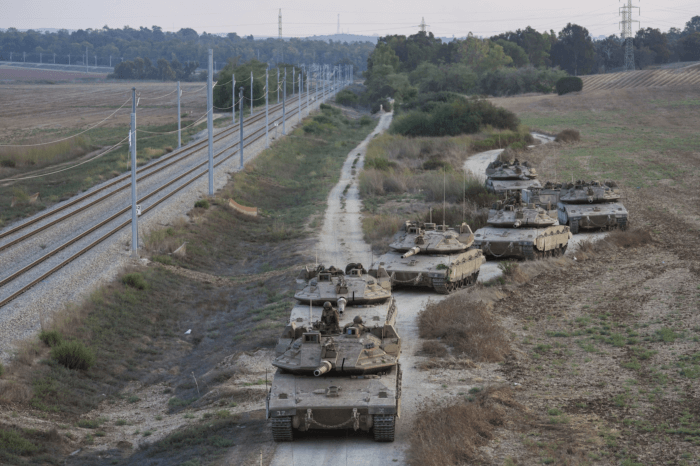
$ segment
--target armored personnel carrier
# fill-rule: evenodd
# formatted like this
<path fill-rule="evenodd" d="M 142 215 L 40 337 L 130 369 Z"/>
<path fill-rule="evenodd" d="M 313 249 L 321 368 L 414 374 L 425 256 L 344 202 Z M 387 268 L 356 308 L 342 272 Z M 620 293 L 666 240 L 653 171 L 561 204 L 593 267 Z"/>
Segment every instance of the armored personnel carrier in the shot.
<path fill-rule="evenodd" d="M 628 213 L 626 209 L 619 201 L 621 195 L 617 186 L 614 182 L 601 183 L 596 181 L 588 183 L 579 180 L 574 183 L 556 184 L 547 182 L 543 188 L 531 188 L 522 192 L 523 200 L 542 208 L 549 209 L 556 205 L 556 216 L 561 224 L 569 226 L 572 234 L 577 234 L 581 228 L 587 229 L 600 228 L 606 229 L 617 228 L 626 229 Z M 547 212 L 552 214 L 551 210 Z"/>
<path fill-rule="evenodd" d="M 395 328 L 397 309 L 392 296 L 383 303 L 350 307 L 345 298 L 339 297 L 335 308 L 327 301 L 322 307 L 299 304 L 292 309 L 290 320 L 279 340 L 273 364 L 277 369 L 266 399 L 267 418 L 271 420 L 273 439 L 278 442 L 293 440 L 294 431 L 306 431 L 312 429 L 349 429 L 371 431 L 376 441 L 394 441 L 395 421 L 400 416 L 401 398 L 401 369 L 399 363 L 401 340 Z"/>
<path fill-rule="evenodd" d="M 332 267 L 326 268 L 322 265 L 316 266 L 307 266 L 302 270 L 297 279 L 297 290 L 295 297 L 299 302 L 307 304 L 310 302 L 314 305 L 321 305 L 325 302 L 336 304 L 338 299 L 343 298 L 352 305 L 370 304 L 384 301 L 391 296 L 391 281 L 389 276 L 383 268 L 378 271 L 376 278 L 369 275 L 361 263 L 352 263 L 347 265 L 345 271 Z"/>
<path fill-rule="evenodd" d="M 513 257 L 531 260 L 564 254 L 569 240 L 572 236 L 567 226 L 558 225 L 557 219 L 549 216 L 546 211 L 531 204 L 522 203 L 519 191 L 514 196 L 504 202 L 498 201 L 489 212 L 488 226 L 475 231 L 474 247 L 480 248 L 485 256 L 497 258 L 508 258 Z"/>
<path fill-rule="evenodd" d="M 487 179 L 485 185 L 488 191 L 498 194 L 503 194 L 507 192 L 542 186 L 537 179 L 537 174 L 535 168 L 530 166 L 528 162 L 521 163 L 516 158 L 513 163 L 502 162 L 498 160 L 490 163 L 486 170 Z"/>
<path fill-rule="evenodd" d="M 575 183 L 568 184 L 562 188 L 560 193 L 558 206 L 558 216 L 560 223 L 569 225 L 572 233 L 577 234 L 580 228 L 587 229 L 594 229 L 598 228 L 607 229 L 618 228 L 625 229 L 627 226 L 628 210 L 618 201 L 622 197 L 615 182 L 602 183 L 595 181 L 589 182 L 579 181 Z"/>
<path fill-rule="evenodd" d="M 461 287 L 475 283 L 481 266 L 486 261 L 480 250 L 467 250 L 474 240 L 474 234 L 465 222 L 459 228 L 459 232 L 443 225 L 406 221 L 403 228 L 389 246 L 394 250 L 383 255 L 371 266 L 369 274 L 377 278 L 381 276 L 384 269 L 390 277 L 392 286 L 411 286 L 432 288 L 439 293 L 447 294 Z"/>

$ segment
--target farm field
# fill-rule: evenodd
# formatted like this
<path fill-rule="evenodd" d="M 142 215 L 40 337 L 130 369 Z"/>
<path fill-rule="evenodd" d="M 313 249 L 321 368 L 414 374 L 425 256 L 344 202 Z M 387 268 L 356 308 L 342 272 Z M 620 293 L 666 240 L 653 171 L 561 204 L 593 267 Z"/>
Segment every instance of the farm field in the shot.
<path fill-rule="evenodd" d="M 82 73 L 78 71 L 51 70 L 45 69 L 35 69 L 2 65 L 0 68 L 0 83 L 4 83 L 20 81 L 53 81 L 96 80 L 106 80 L 107 74 L 101 73 Z"/>

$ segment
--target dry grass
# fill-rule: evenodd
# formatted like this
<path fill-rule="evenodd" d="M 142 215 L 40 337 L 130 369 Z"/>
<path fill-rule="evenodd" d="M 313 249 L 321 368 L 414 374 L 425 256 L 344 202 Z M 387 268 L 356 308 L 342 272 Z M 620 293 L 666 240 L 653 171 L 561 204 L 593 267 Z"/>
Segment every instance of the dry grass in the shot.
<path fill-rule="evenodd" d="M 567 143 L 576 142 L 580 141 L 580 132 L 576 130 L 572 129 L 563 129 L 555 138 L 555 142 Z"/>
<path fill-rule="evenodd" d="M 433 340 L 429 340 L 422 343 L 422 352 L 426 355 L 430 357 L 436 357 L 440 358 L 444 357 L 448 355 L 448 351 L 446 347 L 441 342 Z"/>
<path fill-rule="evenodd" d="M 38 168 L 46 166 L 85 155 L 88 151 L 90 147 L 90 143 L 88 139 L 83 137 L 77 137 L 68 140 L 46 145 L 23 147 L 0 147 L 0 167 L 11 168 L 20 168 L 33 167 Z M 44 140 L 37 138 L 32 138 L 21 143 L 25 145 L 42 143 Z"/>
<path fill-rule="evenodd" d="M 470 464 L 479 460 L 478 448 L 484 446 L 494 437 L 494 430 L 505 425 L 510 413 L 522 410 L 521 405 L 514 401 L 512 389 L 508 387 L 489 387 L 478 394 L 473 402 L 457 401 L 428 403 L 420 408 L 417 417 L 421 421 L 416 424 L 410 436 L 410 445 L 408 455 L 409 465 L 436 466 Z"/>
<path fill-rule="evenodd" d="M 649 231 L 645 229 L 628 229 L 626 230 L 614 230 L 605 237 L 597 241 L 582 241 L 576 250 L 576 256 L 577 260 L 589 260 L 594 258 L 599 255 L 609 254 L 618 249 L 627 249 L 641 247 L 653 243 L 654 241 Z"/>
<path fill-rule="evenodd" d="M 426 339 L 439 339 L 453 348 L 453 353 L 457 355 L 464 355 L 478 362 L 501 362 L 511 350 L 510 345 L 504 330 L 490 312 L 489 305 L 483 302 L 465 302 L 461 294 L 455 294 L 439 302 L 429 301 L 424 310 L 419 313 L 418 320 L 420 337 Z"/>
<path fill-rule="evenodd" d="M 367 214 L 362 217 L 362 228 L 364 235 L 364 240 L 372 245 L 373 249 L 385 247 L 396 232 L 398 232 L 406 219 L 394 214 L 385 214 L 369 215 Z"/>

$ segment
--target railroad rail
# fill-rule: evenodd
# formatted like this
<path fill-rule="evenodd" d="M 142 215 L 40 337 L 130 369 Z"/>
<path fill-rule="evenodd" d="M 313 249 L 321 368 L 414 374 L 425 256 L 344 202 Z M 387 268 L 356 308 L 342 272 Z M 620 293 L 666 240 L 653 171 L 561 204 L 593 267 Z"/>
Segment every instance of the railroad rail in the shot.
<path fill-rule="evenodd" d="M 19 243 L 40 232 L 44 231 L 97 204 L 130 186 L 130 175 L 123 175 L 99 188 L 76 198 L 58 208 L 39 216 L 1 233 L 0 238 L 6 237 L 42 220 L 94 196 L 120 183 L 129 180 L 127 184 L 100 196 L 86 204 L 1 246 L 1 251 Z M 99 222 L 80 234 L 58 246 L 31 263 L 1 280 L 0 287 L 7 285 L 42 263 L 113 221 L 131 209 L 129 205 Z M 128 219 L 62 261 L 0 301 L 0 308 L 17 298 L 37 284 L 132 223 Z M 166 182 L 142 197 L 137 202 L 142 203 L 200 169 L 205 168 L 141 211 L 144 216 L 163 202 L 209 173 L 207 167 L 208 161 L 204 161 Z M 158 168 L 137 178 L 137 182 L 182 161 L 207 147 L 207 139 L 182 148 L 156 160 L 152 163 L 137 170 L 138 174 L 156 167 Z M 235 141 L 215 154 L 215 168 L 239 153 L 239 141 Z M 265 137 L 265 125 L 244 136 L 244 148 L 253 145 Z M 221 141 L 237 132 L 240 128 L 240 124 L 235 124 L 216 134 L 215 142 Z M 304 102 L 299 103 L 299 96 L 294 96 L 287 100 L 290 113 L 287 118 L 293 115 Z M 244 121 L 244 128 L 259 123 L 266 115 L 262 112 Z M 270 125 L 282 121 L 282 115 L 270 117 Z M 283 107 L 281 103 L 271 107 L 272 113 L 277 112 Z M 321 98 L 331 93 L 327 91 Z M 230 150 L 229 155 L 223 155 Z"/>

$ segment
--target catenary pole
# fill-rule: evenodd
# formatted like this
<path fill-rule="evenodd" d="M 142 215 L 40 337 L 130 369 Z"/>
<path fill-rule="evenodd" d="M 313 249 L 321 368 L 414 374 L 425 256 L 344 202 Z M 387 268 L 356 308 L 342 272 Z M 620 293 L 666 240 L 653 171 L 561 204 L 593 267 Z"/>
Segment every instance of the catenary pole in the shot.
<path fill-rule="evenodd" d="M 232 76 L 232 124 L 235 124 L 236 117 L 235 100 L 235 86 L 236 82 L 235 77 L 235 73 L 233 73 Z"/>
<path fill-rule="evenodd" d="M 287 74 L 287 70 L 286 67 L 284 73 L 283 94 L 283 101 L 282 99 L 283 107 L 283 117 L 282 121 L 283 125 L 282 132 L 283 135 L 286 135 L 286 84 Z"/>
<path fill-rule="evenodd" d="M 250 80 L 250 115 L 252 118 L 253 114 L 253 108 L 254 104 L 253 95 L 253 71 L 251 71 Z"/>
<path fill-rule="evenodd" d="M 209 49 L 208 58 L 207 96 L 207 107 L 208 111 L 207 116 L 208 138 L 208 160 L 209 194 L 212 197 L 214 193 L 213 158 L 213 49 Z"/>
<path fill-rule="evenodd" d="M 132 88 L 132 102 L 131 125 L 131 135 L 130 139 L 131 147 L 131 189 L 132 211 L 132 242 L 131 240 L 132 257 L 138 257 L 138 219 L 137 206 L 136 163 L 136 97 L 135 88 Z"/>
<path fill-rule="evenodd" d="M 277 68 L 277 82 L 276 80 L 277 86 L 277 102 L 275 103 L 279 104 L 280 94 L 280 70 L 281 69 Z"/>
<path fill-rule="evenodd" d="M 265 127 L 266 143 L 266 147 L 269 147 L 269 90 L 268 86 L 269 82 L 269 69 L 266 69 L 265 82 Z"/>
<path fill-rule="evenodd" d="M 181 98 L 180 81 L 178 81 L 177 84 L 177 103 L 178 125 L 178 146 L 176 147 L 180 148 L 181 146 Z"/>
<path fill-rule="evenodd" d="M 298 124 L 301 124 L 302 116 L 302 86 L 302 77 L 300 72 L 298 83 L 299 88 L 298 89 L 299 92 L 298 97 Z"/>
<path fill-rule="evenodd" d="M 308 74 L 307 76 L 306 83 L 306 91 L 307 89 L 306 98 L 306 104 L 307 116 L 309 116 L 309 101 L 310 87 L 308 78 Z"/>
<path fill-rule="evenodd" d="M 243 140 L 244 136 L 243 108 L 243 97 L 244 87 L 242 86 L 240 87 L 239 96 L 239 142 L 240 164 L 240 168 L 242 171 L 244 164 L 244 144 Z"/>

